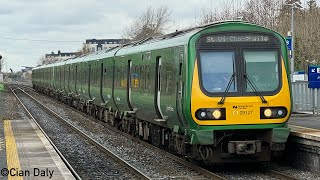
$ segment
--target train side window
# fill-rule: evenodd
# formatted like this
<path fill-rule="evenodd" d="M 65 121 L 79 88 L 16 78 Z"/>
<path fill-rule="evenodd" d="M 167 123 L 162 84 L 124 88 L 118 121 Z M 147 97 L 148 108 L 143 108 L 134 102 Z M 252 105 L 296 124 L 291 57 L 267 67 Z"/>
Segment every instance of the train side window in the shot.
<path fill-rule="evenodd" d="M 146 55 L 145 59 L 149 61 L 151 60 L 151 52 L 147 52 Z"/>
<path fill-rule="evenodd" d="M 146 86 L 145 84 L 145 90 L 148 91 L 151 89 L 151 87 L 150 89 L 151 86 L 150 82 L 151 84 L 150 79 L 150 65 L 146 65 L 146 77 L 145 82 Z"/>
<path fill-rule="evenodd" d="M 127 80 L 126 81 L 127 78 L 126 73 L 127 75 L 126 71 L 126 67 L 124 66 L 122 66 L 121 69 L 121 88 L 126 88 Z"/>
<path fill-rule="evenodd" d="M 102 78 L 103 86 L 104 87 L 108 87 L 107 84 L 107 69 L 108 68 L 104 67 L 103 72 L 101 78 Z"/>
<path fill-rule="evenodd" d="M 78 68 L 78 66 L 75 67 L 74 79 L 75 83 L 77 82 Z"/>
<path fill-rule="evenodd" d="M 121 78 L 121 74 L 120 76 L 121 70 L 121 68 L 119 67 L 117 67 L 117 71 L 116 72 L 117 76 L 116 87 L 119 87 L 117 88 L 121 87 L 121 82 L 120 84 Z"/>
<path fill-rule="evenodd" d="M 139 88 L 140 90 L 144 90 L 145 88 L 145 71 L 144 67 L 145 69 L 144 65 L 140 65 L 140 79 Z"/>
<path fill-rule="evenodd" d="M 167 93 L 171 93 L 172 91 L 173 84 L 172 83 L 172 71 L 167 71 L 166 74 L 166 83 L 165 90 Z"/>
<path fill-rule="evenodd" d="M 85 67 L 83 67 L 83 84 L 87 83 L 86 82 L 86 75 L 87 77 L 86 71 L 87 71 Z"/>
<path fill-rule="evenodd" d="M 71 67 L 69 65 L 68 71 L 69 69 L 68 74 L 68 80 L 69 82 L 72 81 L 72 77 L 70 76 L 71 74 Z"/>

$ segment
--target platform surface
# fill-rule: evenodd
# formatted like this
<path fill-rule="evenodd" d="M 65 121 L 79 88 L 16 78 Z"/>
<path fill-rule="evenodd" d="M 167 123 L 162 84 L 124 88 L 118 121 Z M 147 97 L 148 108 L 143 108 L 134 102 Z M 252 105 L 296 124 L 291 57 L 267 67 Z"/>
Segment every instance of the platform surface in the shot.
<path fill-rule="evenodd" d="M 32 120 L 1 120 L 0 125 L 0 179 L 15 179 L 19 180 L 26 179 L 30 180 L 39 179 L 61 180 L 62 179 L 75 179 L 60 157 L 43 134 Z"/>
<path fill-rule="evenodd" d="M 316 129 L 320 129 L 320 114 L 292 114 L 289 120 L 289 125 L 301 126 L 304 127 Z"/>

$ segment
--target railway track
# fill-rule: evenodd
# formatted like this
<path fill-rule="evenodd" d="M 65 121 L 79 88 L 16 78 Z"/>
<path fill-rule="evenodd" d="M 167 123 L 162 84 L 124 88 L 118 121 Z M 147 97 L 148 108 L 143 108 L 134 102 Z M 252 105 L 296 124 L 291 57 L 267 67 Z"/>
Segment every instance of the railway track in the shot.
<path fill-rule="evenodd" d="M 283 180 L 300 180 L 297 178 L 292 176 L 279 171 L 274 170 L 270 169 L 266 169 L 266 173 L 270 173 L 269 174 Z"/>
<path fill-rule="evenodd" d="M 107 154 L 112 157 L 118 162 L 120 163 L 133 173 L 140 179 L 155 179 L 151 177 L 150 177 L 140 170 L 133 166 L 125 160 L 120 157 L 116 154 L 109 150 L 103 145 L 92 138 L 85 132 L 72 124 L 46 106 L 34 98 L 29 94 L 22 89 L 16 87 L 18 91 L 19 90 L 27 95 L 36 102 L 44 109 L 48 112 L 53 115 L 57 118 L 67 126 L 71 128 L 96 147 L 101 151 Z M 131 136 L 120 131 L 116 132 L 118 133 L 119 133 L 126 137 L 131 139 L 136 142 L 141 143 L 151 149 L 161 153 L 162 154 L 168 157 L 177 162 L 182 166 L 186 166 L 186 167 L 191 169 L 195 172 L 193 178 L 192 176 L 187 178 L 183 176 L 172 176 L 173 178 L 192 179 L 226 179 L 214 173 L 200 167 L 187 161 L 183 160 L 180 158 L 162 150 L 156 147 L 142 141 L 137 140 L 136 138 L 132 138 Z M 114 133 L 115 132 L 117 130 L 113 129 Z M 92 117 L 86 116 L 90 119 Z"/>
<path fill-rule="evenodd" d="M 179 162 L 179 163 L 184 165 L 197 172 L 202 176 L 207 178 L 210 179 L 225 179 L 222 174 L 221 176 L 217 174 L 210 171 L 197 165 L 191 163 L 181 158 L 161 149 L 146 142 L 133 137 L 132 136 L 128 134 L 118 130 L 112 126 L 109 125 L 101 122 L 84 113 L 78 111 L 78 113 L 95 122 L 101 124 L 105 127 L 112 131 L 136 142 L 157 152 L 161 153 L 162 156 L 166 156 L 169 157 L 175 161 Z M 265 175 L 268 174 L 272 180 L 272 178 L 273 178 L 289 180 L 290 179 L 299 179 L 297 178 L 289 175 L 282 172 L 271 169 L 265 168 L 260 171 Z M 58 102 L 58 103 L 62 105 L 69 111 L 75 111 L 74 109 L 62 103 Z M 82 131 L 81 130 L 65 120 L 64 121 L 80 131 Z M 54 112 L 52 110 L 52 113 L 59 117 L 59 118 L 64 119 L 58 115 Z M 25 90 L 29 90 L 33 90 L 27 87 L 26 88 Z M 45 107 L 46 106 L 42 104 L 42 106 L 44 106 Z M 83 133 L 84 135 L 87 133 Z M 99 144 L 102 146 L 104 145 Z M 150 176 L 149 179 L 151 179 Z"/>
<path fill-rule="evenodd" d="M 57 118 L 67 126 L 80 135 L 80 136 L 88 141 L 102 152 L 106 154 L 124 167 L 132 173 L 133 173 L 135 178 L 140 179 L 150 179 L 150 178 L 136 168 L 131 165 L 121 158 L 106 148 L 98 142 L 91 138 L 90 137 L 90 136 L 83 132 L 79 129 L 66 121 L 61 117 L 57 114 L 49 109 L 31 96 L 23 90 L 17 87 L 13 89 L 11 86 L 10 88 L 13 93 L 17 98 L 23 107 L 29 115 L 48 139 L 50 143 L 51 143 L 62 158 L 63 160 L 76 178 L 77 179 L 81 179 L 81 178 L 62 154 L 58 149 L 56 145 L 51 141 L 49 136 L 41 126 L 38 122 L 39 119 L 35 118 L 32 112 L 28 109 L 20 98 L 15 91 L 19 91 L 22 92 L 38 104 L 46 111 Z"/>

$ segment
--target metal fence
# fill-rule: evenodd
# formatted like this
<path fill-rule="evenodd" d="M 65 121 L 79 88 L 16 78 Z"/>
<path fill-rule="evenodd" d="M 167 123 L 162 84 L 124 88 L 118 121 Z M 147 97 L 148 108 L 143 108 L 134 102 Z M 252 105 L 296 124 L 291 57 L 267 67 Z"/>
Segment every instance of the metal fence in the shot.
<path fill-rule="evenodd" d="M 320 114 L 320 89 L 312 89 L 308 88 L 308 81 L 297 81 L 292 83 L 293 103 L 293 112 L 310 112 L 314 114 Z"/>

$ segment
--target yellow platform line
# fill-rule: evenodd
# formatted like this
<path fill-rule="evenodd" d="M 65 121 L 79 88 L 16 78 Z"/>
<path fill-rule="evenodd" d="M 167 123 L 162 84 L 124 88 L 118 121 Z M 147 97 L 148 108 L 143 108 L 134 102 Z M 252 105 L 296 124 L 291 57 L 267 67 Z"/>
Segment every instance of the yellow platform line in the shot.
<path fill-rule="evenodd" d="M 4 123 L 4 130 L 6 142 L 6 148 L 7 162 L 7 166 L 8 170 L 14 169 L 19 171 L 20 169 L 21 171 L 17 148 L 13 132 L 11 124 L 11 121 L 7 120 L 5 120 Z M 15 176 L 10 176 L 10 173 L 8 176 L 8 180 L 23 180 L 23 178 L 22 176 L 18 176 L 15 172 Z M 18 171 L 13 171 L 16 172 Z"/>

